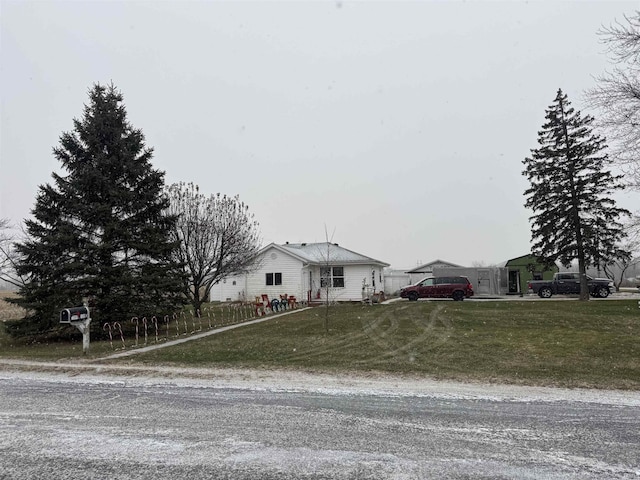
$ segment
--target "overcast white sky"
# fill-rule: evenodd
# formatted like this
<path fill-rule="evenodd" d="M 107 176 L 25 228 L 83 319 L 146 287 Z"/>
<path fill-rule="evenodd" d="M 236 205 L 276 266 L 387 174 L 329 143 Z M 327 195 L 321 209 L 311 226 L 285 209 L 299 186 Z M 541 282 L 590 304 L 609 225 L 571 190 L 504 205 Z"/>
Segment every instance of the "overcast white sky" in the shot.
<path fill-rule="evenodd" d="M 154 166 L 166 172 L 166 182 L 193 181 L 206 193 L 238 194 L 259 221 L 264 243 L 325 241 L 325 228 L 340 245 L 391 264 L 395 268 L 409 268 L 438 258 L 470 267 L 473 262 L 496 263 L 530 252 L 530 212 L 523 207 L 526 182 L 521 161 L 536 146 L 537 133 L 558 88 L 563 88 L 577 109 L 583 110 L 584 92 L 609 65 L 596 31 L 640 7 L 638 1 L 373 2 L 55 1 L 1 1 L 1 53 L 0 216 L 18 222 L 30 215 L 36 191 L 60 166 L 51 153 L 62 132 L 72 130 L 72 118 L 80 118 L 91 84 L 112 82 L 122 91 L 131 124 L 143 130 L 148 145 L 155 148 Z M 636 196 L 621 197 L 622 206 L 635 210 Z"/>

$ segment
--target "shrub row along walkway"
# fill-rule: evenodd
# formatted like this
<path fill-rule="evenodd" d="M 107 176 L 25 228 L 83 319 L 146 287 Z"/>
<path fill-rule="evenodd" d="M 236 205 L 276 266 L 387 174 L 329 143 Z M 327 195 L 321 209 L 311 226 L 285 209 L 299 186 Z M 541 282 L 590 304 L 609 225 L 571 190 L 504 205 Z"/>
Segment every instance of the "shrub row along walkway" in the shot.
<path fill-rule="evenodd" d="M 211 330 L 205 332 L 192 335 L 187 337 L 169 341 L 162 343 L 120 352 L 103 357 L 91 360 L 91 362 L 97 362 L 121 358 L 147 352 L 158 349 L 172 346 L 228 331 L 237 328 L 260 323 L 269 320 L 309 309 L 310 307 L 305 307 L 280 313 L 268 315 L 261 318 Z"/>

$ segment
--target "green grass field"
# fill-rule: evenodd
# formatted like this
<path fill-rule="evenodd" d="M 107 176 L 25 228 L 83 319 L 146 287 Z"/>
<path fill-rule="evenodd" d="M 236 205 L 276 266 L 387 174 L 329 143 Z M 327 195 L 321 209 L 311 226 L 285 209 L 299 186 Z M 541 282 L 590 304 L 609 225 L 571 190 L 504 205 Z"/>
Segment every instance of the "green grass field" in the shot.
<path fill-rule="evenodd" d="M 324 307 L 319 307 L 190 342 L 131 357 L 126 362 L 205 367 L 225 366 L 259 368 L 286 368 L 331 372 L 381 372 L 427 376 L 431 378 L 577 387 L 640 389 L 640 311 L 636 300 L 598 301 L 547 301 L 426 302 L 398 302 L 387 305 L 340 305 L 329 309 L 329 332 L 324 327 Z M 4 335 L 0 340 L 0 355 L 34 359 L 76 357 L 81 354 L 80 340 L 74 345 L 10 345 Z M 111 352 L 109 342 L 93 342 L 89 358 L 97 358 Z"/>

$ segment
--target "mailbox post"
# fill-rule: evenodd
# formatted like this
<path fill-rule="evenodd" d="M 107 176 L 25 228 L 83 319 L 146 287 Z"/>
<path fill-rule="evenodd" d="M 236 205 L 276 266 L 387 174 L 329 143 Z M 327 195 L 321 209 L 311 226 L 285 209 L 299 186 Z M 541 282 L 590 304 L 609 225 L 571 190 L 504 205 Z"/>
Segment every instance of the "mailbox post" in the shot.
<path fill-rule="evenodd" d="M 76 327 L 83 335 L 83 355 L 88 353 L 90 342 L 90 328 L 89 328 L 91 320 L 89 307 L 85 305 L 81 307 L 72 307 L 64 309 L 60 312 L 60 323 L 65 323 Z"/>

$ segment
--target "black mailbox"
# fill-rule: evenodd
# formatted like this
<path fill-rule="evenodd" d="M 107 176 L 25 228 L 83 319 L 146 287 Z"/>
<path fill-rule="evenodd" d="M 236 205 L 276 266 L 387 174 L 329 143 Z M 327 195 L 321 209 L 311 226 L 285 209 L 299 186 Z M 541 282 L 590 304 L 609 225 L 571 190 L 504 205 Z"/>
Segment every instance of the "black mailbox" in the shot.
<path fill-rule="evenodd" d="M 60 323 L 67 323 L 78 322 L 83 321 L 90 318 L 89 308 L 85 306 L 80 307 L 74 307 L 63 309 L 60 313 Z"/>

